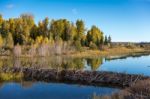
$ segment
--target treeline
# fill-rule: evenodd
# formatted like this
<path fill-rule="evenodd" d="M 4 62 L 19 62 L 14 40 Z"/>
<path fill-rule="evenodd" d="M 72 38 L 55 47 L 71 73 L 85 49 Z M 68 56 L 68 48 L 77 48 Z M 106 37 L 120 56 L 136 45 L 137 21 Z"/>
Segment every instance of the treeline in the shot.
<path fill-rule="evenodd" d="M 35 24 L 33 16 L 28 14 L 23 14 L 18 18 L 11 18 L 7 20 L 3 19 L 2 15 L 0 15 L 0 33 L 2 37 L 3 38 L 5 39 L 12 36 L 12 38 L 14 45 L 18 44 L 23 45 L 36 43 L 37 38 L 40 37 L 41 37 L 46 40 L 56 41 L 60 40 L 64 41 L 81 42 L 79 43 L 83 46 L 88 46 L 91 44 L 89 43 L 93 43 L 98 46 L 100 45 L 98 44 L 110 43 L 111 41 L 111 37 L 105 37 L 104 39 L 104 35 L 103 33 L 98 27 L 94 26 L 90 27 L 92 28 L 86 32 L 85 25 L 83 21 L 81 20 L 77 20 L 75 24 L 65 19 L 53 20 L 49 21 L 49 20 L 50 19 L 46 18 L 42 21 L 39 22 L 38 25 Z"/>
<path fill-rule="evenodd" d="M 83 48 L 81 47 L 89 47 L 93 49 L 101 48 L 99 47 L 102 45 L 106 45 L 110 43 L 111 43 L 111 37 L 104 36 L 104 34 L 99 28 L 94 25 L 88 31 L 85 27 L 85 23 L 81 20 L 78 20 L 74 23 L 69 21 L 65 19 L 53 20 L 50 21 L 49 18 L 46 17 L 45 19 L 41 21 L 37 24 L 35 24 L 33 15 L 27 14 L 23 14 L 18 18 L 11 18 L 7 20 L 3 19 L 2 15 L 0 15 L 0 47 L 13 48 L 13 46 L 18 45 L 24 45 L 22 46 L 32 45 L 53 44 L 58 45 L 64 43 L 69 46 L 74 46 L 75 49 L 80 50 Z"/>

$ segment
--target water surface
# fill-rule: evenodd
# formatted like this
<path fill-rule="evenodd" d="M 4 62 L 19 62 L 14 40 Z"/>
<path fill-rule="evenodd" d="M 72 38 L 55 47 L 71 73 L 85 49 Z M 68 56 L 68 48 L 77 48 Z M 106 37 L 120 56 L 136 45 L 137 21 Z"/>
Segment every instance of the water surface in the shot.
<path fill-rule="evenodd" d="M 134 74 L 141 74 L 150 76 L 150 55 L 142 55 L 144 56 L 132 57 L 122 57 L 115 59 L 107 58 L 103 57 L 93 58 L 78 58 L 60 57 L 49 57 L 43 58 L 45 57 L 35 58 L 14 58 L 8 57 L 10 58 L 5 58 L 1 57 L 0 60 L 0 68 L 7 66 L 12 67 L 12 66 L 19 67 L 28 67 L 41 68 L 58 69 L 66 69 L 83 70 L 101 71 L 108 71 L 125 73 Z"/>
<path fill-rule="evenodd" d="M 0 57 L 0 68 L 6 67 L 14 67 L 12 66 L 19 67 L 25 67 L 53 69 L 65 69 L 70 70 L 68 69 L 79 70 L 102 71 L 108 71 L 125 73 L 134 74 L 141 74 L 150 76 L 150 55 L 142 55 L 144 56 L 132 57 L 109 58 L 104 57 L 92 58 L 79 58 L 59 57 L 49 57 L 43 58 L 45 57 L 33 58 L 20 58 L 4 57 Z M 120 90 L 116 88 L 102 87 L 86 86 L 76 85 L 64 84 L 60 83 L 56 83 L 30 82 L 24 82 L 24 81 L 20 83 L 10 82 L 9 82 L 1 84 L 0 91 L 0 99 L 94 99 L 95 96 L 110 95 L 115 92 L 119 91 Z"/>
<path fill-rule="evenodd" d="M 145 56 L 144 54 L 144 56 L 136 57 L 128 57 L 124 59 L 118 59 L 110 61 L 105 61 L 104 64 L 103 64 L 96 70 L 101 71 L 108 71 L 119 72 L 123 73 L 136 74 L 140 74 L 150 76 L 150 55 Z"/>
<path fill-rule="evenodd" d="M 13 83 L 5 83 L 1 85 L 0 90 L 0 99 L 94 99 L 94 97 L 95 95 L 99 96 L 106 95 L 110 95 L 114 93 L 119 91 L 119 89 L 104 87 L 85 86 L 77 85 L 64 84 L 56 83 L 51 83 L 35 82 L 36 83 L 28 82 L 17 83 L 11 82 Z"/>

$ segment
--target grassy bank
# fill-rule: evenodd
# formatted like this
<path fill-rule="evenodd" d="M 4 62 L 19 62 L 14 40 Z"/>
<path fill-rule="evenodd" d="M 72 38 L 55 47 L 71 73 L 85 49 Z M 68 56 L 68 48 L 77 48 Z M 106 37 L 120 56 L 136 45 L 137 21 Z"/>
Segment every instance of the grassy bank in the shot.
<path fill-rule="evenodd" d="M 20 81 L 22 79 L 23 75 L 20 71 L 20 73 L 14 73 L 10 72 L 4 73 L 5 72 L 0 72 L 0 81 Z"/>
<path fill-rule="evenodd" d="M 139 81 L 134 85 L 125 89 L 121 90 L 121 91 L 110 96 L 95 96 L 97 95 L 93 96 L 93 99 L 150 99 L 150 79 L 147 80 L 143 80 Z"/>
<path fill-rule="evenodd" d="M 138 53 L 150 52 L 149 50 L 146 50 L 142 48 L 137 48 L 139 47 L 135 48 L 130 49 L 132 48 L 120 47 L 114 47 L 116 48 L 111 48 L 103 50 L 87 50 L 80 52 L 76 52 L 69 54 L 68 55 L 72 57 L 93 57 L 108 56 L 116 56 L 129 54 Z"/>
<path fill-rule="evenodd" d="M 136 54 L 141 53 L 139 54 L 146 53 L 150 53 L 150 51 L 147 49 L 139 47 L 129 48 L 124 46 L 110 47 L 106 48 L 102 50 L 97 49 L 93 49 L 93 50 L 86 47 L 87 48 L 82 48 L 82 50 L 80 51 L 72 50 L 64 51 L 62 50 L 60 54 L 56 54 L 55 51 L 56 50 L 50 50 L 44 47 L 44 48 L 41 49 L 43 50 L 34 49 L 26 46 L 20 47 L 22 46 L 18 46 L 13 49 L 9 49 L 5 50 L 4 51 L 0 53 L 0 56 L 8 56 L 25 57 L 53 57 L 57 56 L 66 57 L 85 58 L 102 57 L 119 56 L 131 54 Z"/>

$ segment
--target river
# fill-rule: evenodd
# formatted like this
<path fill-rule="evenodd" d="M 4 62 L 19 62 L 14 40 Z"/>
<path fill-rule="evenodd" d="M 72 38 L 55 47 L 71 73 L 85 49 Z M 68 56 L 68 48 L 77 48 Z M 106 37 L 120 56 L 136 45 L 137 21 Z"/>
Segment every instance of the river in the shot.
<path fill-rule="evenodd" d="M 0 68 L 2 68 L 6 66 L 10 67 L 14 66 L 19 67 L 19 66 L 28 67 L 45 68 L 66 69 L 84 70 L 97 71 L 108 71 L 125 73 L 134 74 L 140 74 L 148 76 L 150 76 L 150 55 L 142 55 L 140 56 L 129 56 L 125 57 L 119 56 L 121 57 L 108 57 L 88 58 L 79 58 L 59 57 L 49 57 L 43 58 L 45 57 L 35 58 L 22 58 L 2 57 L 0 59 Z M 0 99 L 94 99 L 95 95 L 97 96 L 110 95 L 113 93 L 117 92 L 121 89 L 106 87 L 86 86 L 74 84 L 55 83 L 37 82 L 27 82 L 23 81 L 19 82 L 12 81 L 10 82 L 4 82 L 0 83 Z"/>

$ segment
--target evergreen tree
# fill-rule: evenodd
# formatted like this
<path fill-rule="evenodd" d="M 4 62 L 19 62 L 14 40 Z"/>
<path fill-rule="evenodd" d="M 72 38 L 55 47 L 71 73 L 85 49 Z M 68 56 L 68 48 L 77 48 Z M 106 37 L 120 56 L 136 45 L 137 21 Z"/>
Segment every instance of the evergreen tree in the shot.
<path fill-rule="evenodd" d="M 108 44 L 108 40 L 106 35 L 105 37 L 104 44 L 107 45 Z"/>
<path fill-rule="evenodd" d="M 108 43 L 111 43 L 111 36 L 109 35 L 108 39 Z"/>

